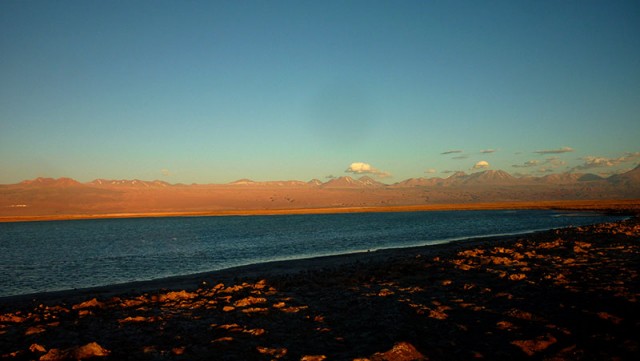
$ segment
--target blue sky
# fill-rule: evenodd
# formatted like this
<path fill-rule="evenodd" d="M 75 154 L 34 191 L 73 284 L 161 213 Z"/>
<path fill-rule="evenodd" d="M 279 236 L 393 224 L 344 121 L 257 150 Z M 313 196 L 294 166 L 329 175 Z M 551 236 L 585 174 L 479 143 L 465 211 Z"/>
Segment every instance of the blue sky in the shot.
<path fill-rule="evenodd" d="M 85 182 L 97 178 L 160 179 L 175 183 L 225 183 L 242 177 L 258 180 L 308 179 L 347 175 L 372 175 L 390 183 L 412 177 L 447 176 L 449 171 L 495 169 L 524 174 L 575 171 L 605 174 L 631 168 L 640 160 L 640 3 L 632 1 L 123 1 L 1 1 L 0 12 L 0 183 L 13 183 L 38 176 L 71 177 Z"/>

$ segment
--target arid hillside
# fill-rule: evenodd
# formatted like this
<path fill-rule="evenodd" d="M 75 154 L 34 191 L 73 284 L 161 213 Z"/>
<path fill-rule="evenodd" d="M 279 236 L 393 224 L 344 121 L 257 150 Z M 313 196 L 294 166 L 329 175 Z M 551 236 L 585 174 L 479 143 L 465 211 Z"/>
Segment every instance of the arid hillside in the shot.
<path fill-rule="evenodd" d="M 640 199 L 640 166 L 626 173 L 605 178 L 590 174 L 565 173 L 537 177 L 517 178 L 502 170 L 490 170 L 469 174 L 458 172 L 447 178 L 414 178 L 391 184 L 385 184 L 366 176 L 358 179 L 343 177 L 332 179 L 324 183 L 316 179 L 307 182 L 299 181 L 278 181 L 260 182 L 244 179 L 227 184 L 171 184 L 162 181 L 116 180 L 97 179 L 86 183 L 81 183 L 69 178 L 39 178 L 9 185 L 0 185 L 0 217 L 87 215 L 200 212 L 283 210 L 294 210 L 327 208 L 332 209 L 366 207 L 413 206 L 426 205 L 480 203 L 619 199 Z"/>

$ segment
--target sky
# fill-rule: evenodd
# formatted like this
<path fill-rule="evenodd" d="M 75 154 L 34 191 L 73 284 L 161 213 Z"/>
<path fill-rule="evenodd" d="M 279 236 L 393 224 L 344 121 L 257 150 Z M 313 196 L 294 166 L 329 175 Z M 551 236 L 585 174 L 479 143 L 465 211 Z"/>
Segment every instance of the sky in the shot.
<path fill-rule="evenodd" d="M 97 178 L 163 180 L 172 183 L 227 183 L 243 177 L 262 181 L 370 175 L 388 184 L 412 177 L 446 177 L 450 172 L 501 169 L 516 175 L 573 172 L 609 174 L 634 168 L 640 161 L 640 1 L 108 1 L 8 1 L 0 1 L 0 185 L 39 177 L 69 177 L 86 182 Z"/>

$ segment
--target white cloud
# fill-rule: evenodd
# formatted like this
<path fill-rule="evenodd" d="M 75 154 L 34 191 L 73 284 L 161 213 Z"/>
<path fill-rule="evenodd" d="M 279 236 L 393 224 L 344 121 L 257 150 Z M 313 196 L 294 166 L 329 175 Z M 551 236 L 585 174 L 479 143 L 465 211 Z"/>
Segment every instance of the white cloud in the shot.
<path fill-rule="evenodd" d="M 588 156 L 583 158 L 584 163 L 575 167 L 575 169 L 584 170 L 593 168 L 606 167 L 611 167 L 617 164 L 616 160 L 603 157 Z"/>
<path fill-rule="evenodd" d="M 490 166 L 490 164 L 486 161 L 483 160 L 476 163 L 472 168 L 473 169 L 482 169 L 489 168 Z"/>
<path fill-rule="evenodd" d="M 367 163 L 359 162 L 354 162 L 344 171 L 348 173 L 361 174 L 370 174 L 380 178 L 384 178 L 391 177 L 390 173 L 380 170 L 374 167 Z"/>
<path fill-rule="evenodd" d="M 424 171 L 426 172 L 424 173 L 431 174 L 437 173 L 437 170 L 433 168 L 430 168 Z"/>
<path fill-rule="evenodd" d="M 543 150 L 536 151 L 533 153 L 542 154 L 558 154 L 570 152 L 573 152 L 574 150 L 573 148 L 565 146 L 559 149 L 555 149 Z"/>
<path fill-rule="evenodd" d="M 623 156 L 616 158 L 599 157 L 595 156 L 589 156 L 581 158 L 584 162 L 584 163 L 573 168 L 575 170 L 585 170 L 595 168 L 608 167 L 612 167 L 624 163 L 633 161 L 640 158 L 640 152 L 626 152 Z"/>
<path fill-rule="evenodd" d="M 161 174 L 164 176 L 171 176 L 171 174 L 170 170 L 166 169 L 161 169 Z"/>

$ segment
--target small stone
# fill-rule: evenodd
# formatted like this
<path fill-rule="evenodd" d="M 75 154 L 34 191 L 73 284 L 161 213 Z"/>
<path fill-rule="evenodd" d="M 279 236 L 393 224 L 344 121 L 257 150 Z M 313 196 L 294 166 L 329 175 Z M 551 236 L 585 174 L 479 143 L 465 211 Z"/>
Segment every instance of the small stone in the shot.
<path fill-rule="evenodd" d="M 54 361 L 72 359 L 80 360 L 95 357 L 102 357 L 110 355 L 110 351 L 103 348 L 94 341 L 83 346 L 78 346 L 62 350 L 53 348 L 39 359 L 42 361 Z"/>
<path fill-rule="evenodd" d="M 33 343 L 29 348 L 29 350 L 33 353 L 45 353 L 46 351 L 45 347 L 39 344 L 35 343 Z"/>
<path fill-rule="evenodd" d="M 172 350 L 172 354 L 175 355 L 180 355 L 184 354 L 184 353 L 186 349 L 185 347 L 174 347 Z"/>
<path fill-rule="evenodd" d="M 95 298 L 92 299 L 78 304 L 77 304 L 72 307 L 72 309 L 76 310 L 76 309 L 97 308 L 103 308 L 105 304 L 99 301 Z"/>
<path fill-rule="evenodd" d="M 182 290 L 180 291 L 168 292 L 168 293 L 160 295 L 158 299 L 160 303 L 161 302 L 176 301 L 190 299 L 197 297 L 197 293 L 192 293 L 184 291 L 186 290 Z"/>
<path fill-rule="evenodd" d="M 324 361 L 327 357 L 324 355 L 305 355 L 299 360 L 302 361 Z"/>
<path fill-rule="evenodd" d="M 237 301 L 234 304 L 235 307 L 244 307 L 257 304 L 265 303 L 267 302 L 266 298 L 259 298 L 251 296 L 248 297 Z"/>
<path fill-rule="evenodd" d="M 371 357 L 371 361 L 416 361 L 427 360 L 427 358 L 418 351 L 416 350 L 414 346 L 409 343 L 405 342 L 399 342 L 394 345 L 392 349 L 383 353 L 376 353 Z"/>
<path fill-rule="evenodd" d="M 543 351 L 556 342 L 556 338 L 549 334 L 545 335 L 532 340 L 516 340 L 510 343 L 517 346 L 525 353 L 529 356 L 533 356 L 537 352 Z"/>
<path fill-rule="evenodd" d="M 526 279 L 526 275 L 522 273 L 516 273 L 518 274 L 513 274 L 509 275 L 509 279 L 513 281 L 517 281 L 521 280 Z"/>
<path fill-rule="evenodd" d="M 47 330 L 44 327 L 40 326 L 31 326 L 33 327 L 29 327 L 25 332 L 25 336 L 42 333 L 43 332 Z"/>

